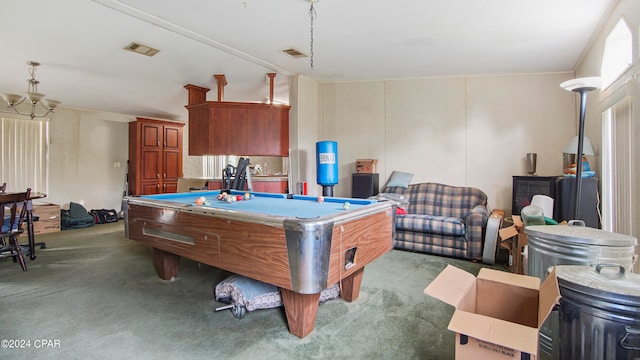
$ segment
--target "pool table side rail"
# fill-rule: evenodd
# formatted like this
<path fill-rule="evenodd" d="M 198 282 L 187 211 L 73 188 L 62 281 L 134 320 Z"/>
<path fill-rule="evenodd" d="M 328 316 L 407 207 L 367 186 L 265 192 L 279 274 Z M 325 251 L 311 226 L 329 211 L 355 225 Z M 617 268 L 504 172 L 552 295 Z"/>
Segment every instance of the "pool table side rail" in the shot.
<path fill-rule="evenodd" d="M 291 288 L 284 233 L 281 227 L 207 216 L 187 211 L 180 211 L 136 204 L 129 204 L 125 219 L 128 223 L 127 237 L 141 243 L 169 254 L 173 254 L 272 284 L 280 287 Z M 166 280 L 177 277 L 177 268 L 172 271 L 157 269 L 160 277 Z M 163 255 L 153 252 L 157 256 Z"/>
<path fill-rule="evenodd" d="M 130 196 L 123 199 L 125 210 L 129 204 L 135 204 L 164 209 L 184 212 L 188 212 L 230 220 L 235 220 L 281 227 L 285 219 L 289 219 L 292 217 L 254 213 L 250 213 L 238 210 L 233 210 L 188 204 L 152 199 L 141 197 Z M 337 215 L 329 216 L 321 216 L 311 219 L 305 219 L 303 220 L 324 221 L 332 221 L 337 225 L 347 221 L 351 221 L 355 218 L 360 218 L 392 207 L 391 202 L 377 202 L 361 207 L 340 211 Z"/>

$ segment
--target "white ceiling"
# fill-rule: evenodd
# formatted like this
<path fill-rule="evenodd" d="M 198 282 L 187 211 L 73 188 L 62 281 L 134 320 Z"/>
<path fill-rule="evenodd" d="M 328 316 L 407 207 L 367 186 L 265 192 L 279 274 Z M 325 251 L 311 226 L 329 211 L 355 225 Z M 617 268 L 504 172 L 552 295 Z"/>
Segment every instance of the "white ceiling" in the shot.
<path fill-rule="evenodd" d="M 0 16 L 0 70 L 0 92 L 25 92 L 29 60 L 42 62 L 36 77 L 41 82 L 39 90 L 50 98 L 62 101 L 62 106 L 172 119 L 186 120 L 187 91 L 182 87 L 188 83 L 210 88 L 209 101 L 218 97 L 213 74 L 226 74 L 225 101 L 262 101 L 270 95 L 265 73 L 277 71 L 275 100 L 288 101 L 287 76 L 299 74 L 320 82 L 333 82 L 444 76 L 554 72 L 572 71 L 601 20 L 615 0 L 322 0 L 314 3 L 316 14 L 313 31 L 314 65 L 312 70 L 309 58 L 294 59 L 283 54 L 281 49 L 294 48 L 310 54 L 310 0 L 32 0 L 28 1 L 3 1 Z M 121 50 L 132 41 L 160 49 L 156 56 L 148 57 Z"/>

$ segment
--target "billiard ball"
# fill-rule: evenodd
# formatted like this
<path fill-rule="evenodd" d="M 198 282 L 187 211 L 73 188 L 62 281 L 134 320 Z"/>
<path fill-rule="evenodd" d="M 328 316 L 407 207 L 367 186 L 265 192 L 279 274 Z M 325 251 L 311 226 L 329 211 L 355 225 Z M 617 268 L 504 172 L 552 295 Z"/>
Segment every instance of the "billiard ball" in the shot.
<path fill-rule="evenodd" d="M 195 201 L 195 204 L 199 206 L 200 206 L 204 203 L 203 202 L 201 198 L 197 198 Z"/>
<path fill-rule="evenodd" d="M 228 196 L 228 194 L 225 198 L 227 202 L 231 202 L 233 201 L 233 197 L 232 196 Z"/>
<path fill-rule="evenodd" d="M 317 201 L 321 203 L 322 202 L 324 202 L 324 200 L 323 196 L 318 196 Z"/>
<path fill-rule="evenodd" d="M 343 208 L 346 210 L 348 210 L 350 207 L 350 203 L 348 202 L 346 202 L 343 204 Z"/>
<path fill-rule="evenodd" d="M 225 196 L 225 193 L 221 193 L 217 195 L 217 199 L 220 200 L 224 200 Z"/>
<path fill-rule="evenodd" d="M 237 201 L 239 201 L 243 200 L 243 196 L 241 195 L 237 195 L 236 198 Z"/>
<path fill-rule="evenodd" d="M 250 200 L 251 198 L 251 194 L 248 192 L 247 191 L 244 195 L 244 199 L 246 200 Z"/>

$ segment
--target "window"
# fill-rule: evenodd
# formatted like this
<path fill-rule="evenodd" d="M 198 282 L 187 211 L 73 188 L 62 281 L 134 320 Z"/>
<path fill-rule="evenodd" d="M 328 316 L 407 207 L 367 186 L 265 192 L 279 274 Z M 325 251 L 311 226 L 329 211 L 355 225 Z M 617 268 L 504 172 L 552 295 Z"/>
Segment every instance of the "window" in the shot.
<path fill-rule="evenodd" d="M 1 117 L 0 122 L 0 152 L 1 156 L 0 165 L 0 183 L 6 182 L 8 191 L 23 191 L 30 187 L 35 192 L 48 192 L 48 159 L 49 137 L 49 120 L 31 120 L 7 118 Z"/>
<path fill-rule="evenodd" d="M 633 220 L 636 215 L 632 201 L 634 194 L 633 182 L 634 160 L 632 153 L 632 134 L 633 128 L 632 115 L 632 97 L 626 97 L 603 112 L 602 122 L 603 138 L 603 151 L 602 155 L 603 165 L 603 216 L 602 223 L 603 229 L 624 234 L 632 234 L 632 228 Z"/>
<path fill-rule="evenodd" d="M 640 101 L 639 90 L 633 79 L 638 76 L 637 69 L 633 72 L 633 42 L 631 32 L 625 21 L 621 19 L 606 39 L 602 62 L 601 72 L 604 88 L 601 97 L 602 121 L 602 229 L 610 231 L 630 235 L 634 233 L 635 220 L 638 216 L 638 186 L 636 162 L 634 155 L 638 122 L 638 108 Z"/>
<path fill-rule="evenodd" d="M 218 179 L 222 178 L 222 171 L 228 164 L 235 165 L 236 161 L 236 156 L 232 155 L 212 155 L 208 156 L 202 156 L 203 173 L 203 177 L 210 179 Z"/>
<path fill-rule="evenodd" d="M 601 69 L 602 84 L 603 88 L 606 88 L 619 78 L 632 64 L 632 33 L 622 18 L 606 39 L 605 47 Z"/>

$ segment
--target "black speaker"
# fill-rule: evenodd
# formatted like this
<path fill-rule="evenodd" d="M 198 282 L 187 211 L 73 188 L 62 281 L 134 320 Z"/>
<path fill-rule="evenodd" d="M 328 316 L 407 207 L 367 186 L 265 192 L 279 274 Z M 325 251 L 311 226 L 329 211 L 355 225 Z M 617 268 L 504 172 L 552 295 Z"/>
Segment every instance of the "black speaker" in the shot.
<path fill-rule="evenodd" d="M 352 173 L 352 198 L 367 198 L 371 196 L 377 195 L 379 192 L 379 174 L 375 173 Z"/>
<path fill-rule="evenodd" d="M 586 227 L 600 228 L 599 211 L 598 202 L 599 204 L 598 193 L 598 178 L 583 178 L 582 181 L 580 199 L 579 219 L 574 219 L 575 211 L 575 198 L 576 178 L 560 177 L 556 181 L 556 192 L 554 206 L 554 219 L 559 221 L 568 220 L 584 220 Z"/>

